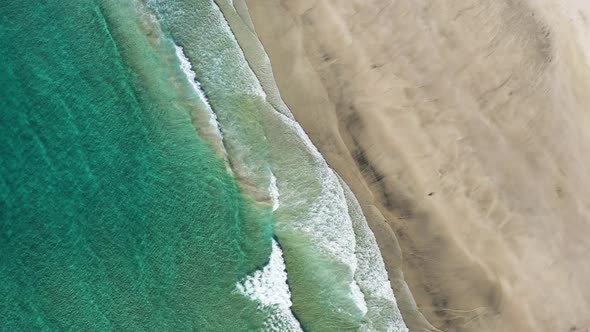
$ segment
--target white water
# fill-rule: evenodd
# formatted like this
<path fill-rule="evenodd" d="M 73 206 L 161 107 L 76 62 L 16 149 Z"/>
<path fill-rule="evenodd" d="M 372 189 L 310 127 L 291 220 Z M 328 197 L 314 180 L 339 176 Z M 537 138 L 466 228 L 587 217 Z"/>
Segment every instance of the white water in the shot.
<path fill-rule="evenodd" d="M 352 298 L 356 306 L 362 311 L 363 315 L 366 315 L 368 311 L 367 304 L 363 293 L 356 280 L 353 280 L 350 284 L 350 286 Z"/>
<path fill-rule="evenodd" d="M 364 292 L 388 301 L 393 307 L 384 308 L 383 317 L 367 317 L 371 319 L 382 320 L 387 317 L 389 331 L 407 331 L 396 303 L 378 247 L 362 213 L 358 216 L 354 215 L 358 222 L 354 224 L 352 213 L 358 212 L 355 205 L 350 212 L 348 197 L 336 174 L 329 166 L 300 125 L 289 116 L 274 111 L 273 116 L 280 118 L 281 136 L 268 136 L 272 145 L 285 147 L 302 144 L 306 147 L 307 153 L 298 157 L 306 158 L 309 153 L 314 161 L 309 169 L 292 164 L 287 166 L 276 162 L 285 152 L 297 155 L 297 151 L 280 151 L 269 160 L 277 169 L 271 176 L 269 189 L 274 212 L 279 208 L 278 191 L 276 187 L 277 177 L 281 184 L 281 209 L 285 208 L 285 215 L 291 215 L 287 210 L 307 211 L 306 217 L 296 220 L 285 220 L 293 229 L 310 237 L 318 250 L 347 265 L 354 276 L 350 282 L 350 298 L 364 315 L 369 312 Z M 306 199 L 309 194 L 297 187 L 297 181 L 303 177 L 314 177 L 320 184 L 321 192 L 313 202 Z M 242 74 L 251 78 L 247 81 L 253 83 L 243 93 L 265 96 L 264 91 L 257 78 L 248 67 Z M 357 245 L 356 233 L 364 236 Z M 355 252 L 360 249 L 359 258 L 367 261 L 359 262 Z M 233 35 L 229 26 L 224 24 L 226 30 Z M 372 330 L 371 326 L 365 326 L 367 331 Z M 243 64 L 247 62 L 242 52 Z M 304 188 L 310 190 L 314 188 Z"/>
<path fill-rule="evenodd" d="M 272 210 L 275 211 L 279 208 L 280 204 L 280 203 L 279 199 L 280 195 L 277 184 L 277 180 L 274 174 L 274 173 L 271 172 L 269 191 L 270 196 L 272 205 Z"/>
<path fill-rule="evenodd" d="M 264 106 L 260 101 L 266 98 L 264 89 L 251 69 L 234 36 L 235 48 L 227 46 L 223 51 L 211 57 L 206 68 L 212 73 L 205 82 L 212 99 L 215 91 L 220 95 L 252 96 L 250 101 L 260 102 L 260 107 L 257 112 L 231 105 L 217 107 L 226 136 L 222 136 L 216 115 L 209 106 L 211 123 L 217 130 L 221 139 L 227 140 L 232 152 L 232 163 L 241 179 L 249 183 L 259 183 L 261 169 L 272 168 L 268 192 L 278 224 L 284 225 L 288 232 L 309 237 L 317 254 L 344 264 L 350 269 L 350 275 L 342 276 L 349 284 L 348 291 L 351 301 L 368 320 L 391 322 L 386 331 L 407 331 L 397 309 L 387 308 L 376 314 L 374 306 L 380 306 L 380 302 L 374 299 L 383 298 L 395 305 L 395 298 L 389 284 L 379 251 L 375 243 L 370 241 L 371 233 L 362 214 L 358 215 L 337 175 L 328 165 L 299 124 L 290 117 Z M 271 313 L 265 325 L 269 331 L 300 331 L 301 327 L 291 311 L 291 300 L 285 264 L 279 245 L 274 241 L 269 265 L 237 283 L 236 288 L 243 294 L 258 302 L 260 310 Z M 190 64 L 182 48 L 177 47 L 176 52 L 185 75 L 205 105 L 210 106 Z M 210 17 L 208 31 L 220 30 L 233 37 L 232 31 L 220 12 Z M 261 132 L 268 132 L 268 146 L 272 152 L 268 159 L 252 151 L 260 151 L 261 141 L 254 136 Z M 375 330 L 370 323 L 362 328 L 367 331 Z M 238 111 L 245 121 L 232 121 L 238 117 Z M 280 202 L 277 182 L 281 185 Z M 228 64 L 234 69 L 228 70 Z M 245 111 L 252 112 L 244 116 Z M 381 265 L 375 258 L 381 259 Z"/>
<path fill-rule="evenodd" d="M 357 260 L 354 254 L 355 241 L 352 223 L 348 214 L 348 208 L 342 187 L 335 172 L 328 166 L 323 157 L 297 122 L 284 115 L 277 113 L 285 125 L 297 135 L 301 143 L 305 145 L 317 164 L 313 170 L 317 179 L 321 184 L 321 192 L 318 198 L 309 209 L 310 213 L 305 220 L 300 220 L 293 226 L 308 234 L 320 248 L 334 258 L 349 266 L 353 272 L 356 270 Z M 307 195 L 304 193 L 292 192 L 292 196 Z"/>
<path fill-rule="evenodd" d="M 348 203 L 349 212 L 353 225 L 356 241 L 356 248 L 355 253 L 358 259 L 358 268 L 355 273 L 354 278 L 364 295 L 367 305 L 370 309 L 366 313 L 369 318 L 363 329 L 365 331 L 373 331 L 377 329 L 372 324 L 375 316 L 385 320 L 385 327 L 386 331 L 395 332 L 407 332 L 408 330 L 405 326 L 393 317 L 401 317 L 393 291 L 390 284 L 383 259 L 381 255 L 374 235 L 368 226 L 366 219 L 356 198 L 346 183 L 341 179 L 339 179 L 344 190 Z M 391 312 L 396 314 L 390 317 Z"/>
<path fill-rule="evenodd" d="M 196 79 L 196 75 L 192 68 L 192 65 L 189 60 L 184 53 L 183 48 L 179 46 L 175 45 L 176 53 L 182 69 L 187 79 L 200 99 L 204 105 L 206 110 L 210 116 L 209 124 L 213 129 L 220 140 L 223 140 L 223 135 L 220 129 L 220 126 L 217 117 L 215 113 L 212 109 L 207 99 L 205 94 L 202 89 L 200 83 Z"/>
<path fill-rule="evenodd" d="M 391 287 L 382 257 L 374 235 L 369 227 L 358 202 L 348 187 L 329 166 L 298 123 L 290 118 L 277 113 L 281 120 L 289 129 L 281 131 L 283 136 L 290 131 L 295 134 L 307 149 L 315 161 L 314 170 L 319 173 L 312 175 L 321 181 L 321 192 L 318 197 L 313 203 L 306 218 L 293 223 L 291 227 L 300 232 L 306 233 L 320 250 L 348 266 L 353 274 L 353 279 L 350 283 L 350 295 L 352 300 L 365 316 L 366 320 L 362 327 L 362 331 L 376 331 L 407 332 L 408 330 L 401 317 L 395 296 Z M 291 193 L 290 197 L 284 198 L 284 204 L 290 206 L 298 205 L 297 193 Z M 281 170 L 277 168 L 277 177 Z M 302 196 L 308 195 L 302 192 Z M 283 191 L 283 195 L 288 194 Z"/>
<path fill-rule="evenodd" d="M 257 271 L 252 275 L 237 283 L 237 288 L 242 294 L 259 303 L 259 309 L 271 312 L 270 316 L 265 322 L 265 327 L 267 331 L 302 331 L 301 326 L 291 311 L 291 294 L 287 282 L 287 274 L 282 252 L 277 242 L 272 240 L 272 250 L 269 263 L 261 270 Z"/>

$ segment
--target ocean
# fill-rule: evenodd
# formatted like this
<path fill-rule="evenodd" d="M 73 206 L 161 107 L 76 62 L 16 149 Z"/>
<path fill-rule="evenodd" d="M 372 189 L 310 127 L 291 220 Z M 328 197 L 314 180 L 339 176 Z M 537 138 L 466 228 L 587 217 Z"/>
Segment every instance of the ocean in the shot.
<path fill-rule="evenodd" d="M 0 222 L 0 331 L 406 331 L 375 240 L 352 193 L 328 165 L 273 91 L 277 86 L 248 61 L 244 41 L 236 39 L 237 15 L 232 1 L 190 0 L 68 0 L 37 2 L 6 0 L 0 4 Z"/>

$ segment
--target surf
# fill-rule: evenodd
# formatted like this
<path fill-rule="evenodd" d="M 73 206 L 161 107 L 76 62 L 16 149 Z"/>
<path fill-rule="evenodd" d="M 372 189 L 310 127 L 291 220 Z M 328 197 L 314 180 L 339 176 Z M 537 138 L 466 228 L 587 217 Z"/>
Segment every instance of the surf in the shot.
<path fill-rule="evenodd" d="M 269 97 L 253 70 L 220 7 L 212 1 L 203 1 L 191 7 L 182 2 L 175 3 L 152 1 L 151 5 L 176 43 L 182 44 L 186 55 L 224 131 L 224 141 L 234 173 L 246 192 L 260 202 L 269 202 L 274 220 L 274 233 L 283 252 L 292 298 L 292 310 L 304 328 L 312 330 L 328 330 L 348 326 L 371 330 L 375 326 L 386 326 L 389 331 L 404 331 L 405 327 L 387 279 L 383 264 L 371 268 L 377 272 L 370 271 L 365 263 L 359 264 L 357 240 L 362 242 L 363 253 L 374 252 L 380 258 L 377 246 L 367 233 L 366 221 L 362 215 L 355 214 L 356 224 L 352 221 L 352 201 L 335 172 L 330 168 L 303 130 L 288 112 L 278 110 L 268 101 Z M 388 303 L 386 311 L 380 312 L 385 318 L 369 314 L 368 297 L 374 305 L 375 293 Z M 386 282 L 371 286 L 362 276 L 378 276 L 381 281 L 385 278 Z M 355 225 L 364 224 L 366 228 L 356 227 L 359 239 L 355 236 Z M 213 39 L 217 45 L 223 45 L 223 50 L 212 44 Z M 277 197 L 280 191 L 280 205 Z"/>

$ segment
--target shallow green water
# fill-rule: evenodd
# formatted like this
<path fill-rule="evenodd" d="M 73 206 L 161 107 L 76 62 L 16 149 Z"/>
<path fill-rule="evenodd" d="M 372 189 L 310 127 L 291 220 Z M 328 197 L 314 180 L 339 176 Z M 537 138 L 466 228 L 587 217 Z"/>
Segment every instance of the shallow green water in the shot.
<path fill-rule="evenodd" d="M 117 1 L 65 0 L 42 2 L 6 0 L 0 2 L 0 221 L 0 331 L 60 330 L 87 331 L 112 330 L 147 331 L 249 331 L 257 329 L 263 320 L 254 302 L 235 292 L 236 282 L 268 261 L 271 235 L 270 216 L 266 208 L 257 210 L 240 194 L 238 186 L 208 144 L 201 140 L 191 122 L 191 96 L 186 95 L 177 64 L 162 54 L 175 54 L 171 45 L 157 44 L 164 51 L 153 51 L 154 42 L 133 14 L 133 7 Z"/>

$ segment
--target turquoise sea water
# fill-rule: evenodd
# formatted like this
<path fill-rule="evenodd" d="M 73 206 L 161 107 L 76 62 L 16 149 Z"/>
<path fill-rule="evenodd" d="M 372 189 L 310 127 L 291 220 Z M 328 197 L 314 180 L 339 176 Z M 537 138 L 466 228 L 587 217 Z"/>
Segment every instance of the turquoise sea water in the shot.
<path fill-rule="evenodd" d="M 237 280 L 265 264 L 270 253 L 269 213 L 255 211 L 239 192 L 236 182 L 227 173 L 223 164 L 197 135 L 181 93 L 172 84 L 181 71 L 174 72 L 150 49 L 148 39 L 131 16 L 121 21 L 130 8 L 110 3 L 86 0 L 42 2 L 4 1 L 0 4 L 0 294 L 0 331 L 54 330 L 59 331 L 141 330 L 160 331 L 252 331 L 263 321 L 254 302 L 234 292 Z"/>
<path fill-rule="evenodd" d="M 68 0 L 37 2 L 6 0 L 0 2 L 0 293 L 0 331 L 398 331 L 406 332 L 376 244 L 354 196 L 327 164 L 282 103 L 266 95 L 274 83 L 271 77 L 261 77 L 271 68 L 251 67 L 241 46 L 256 47 L 257 37 L 242 23 L 230 0 Z M 237 41 L 233 31 L 244 28 L 239 33 L 253 39 Z"/>

